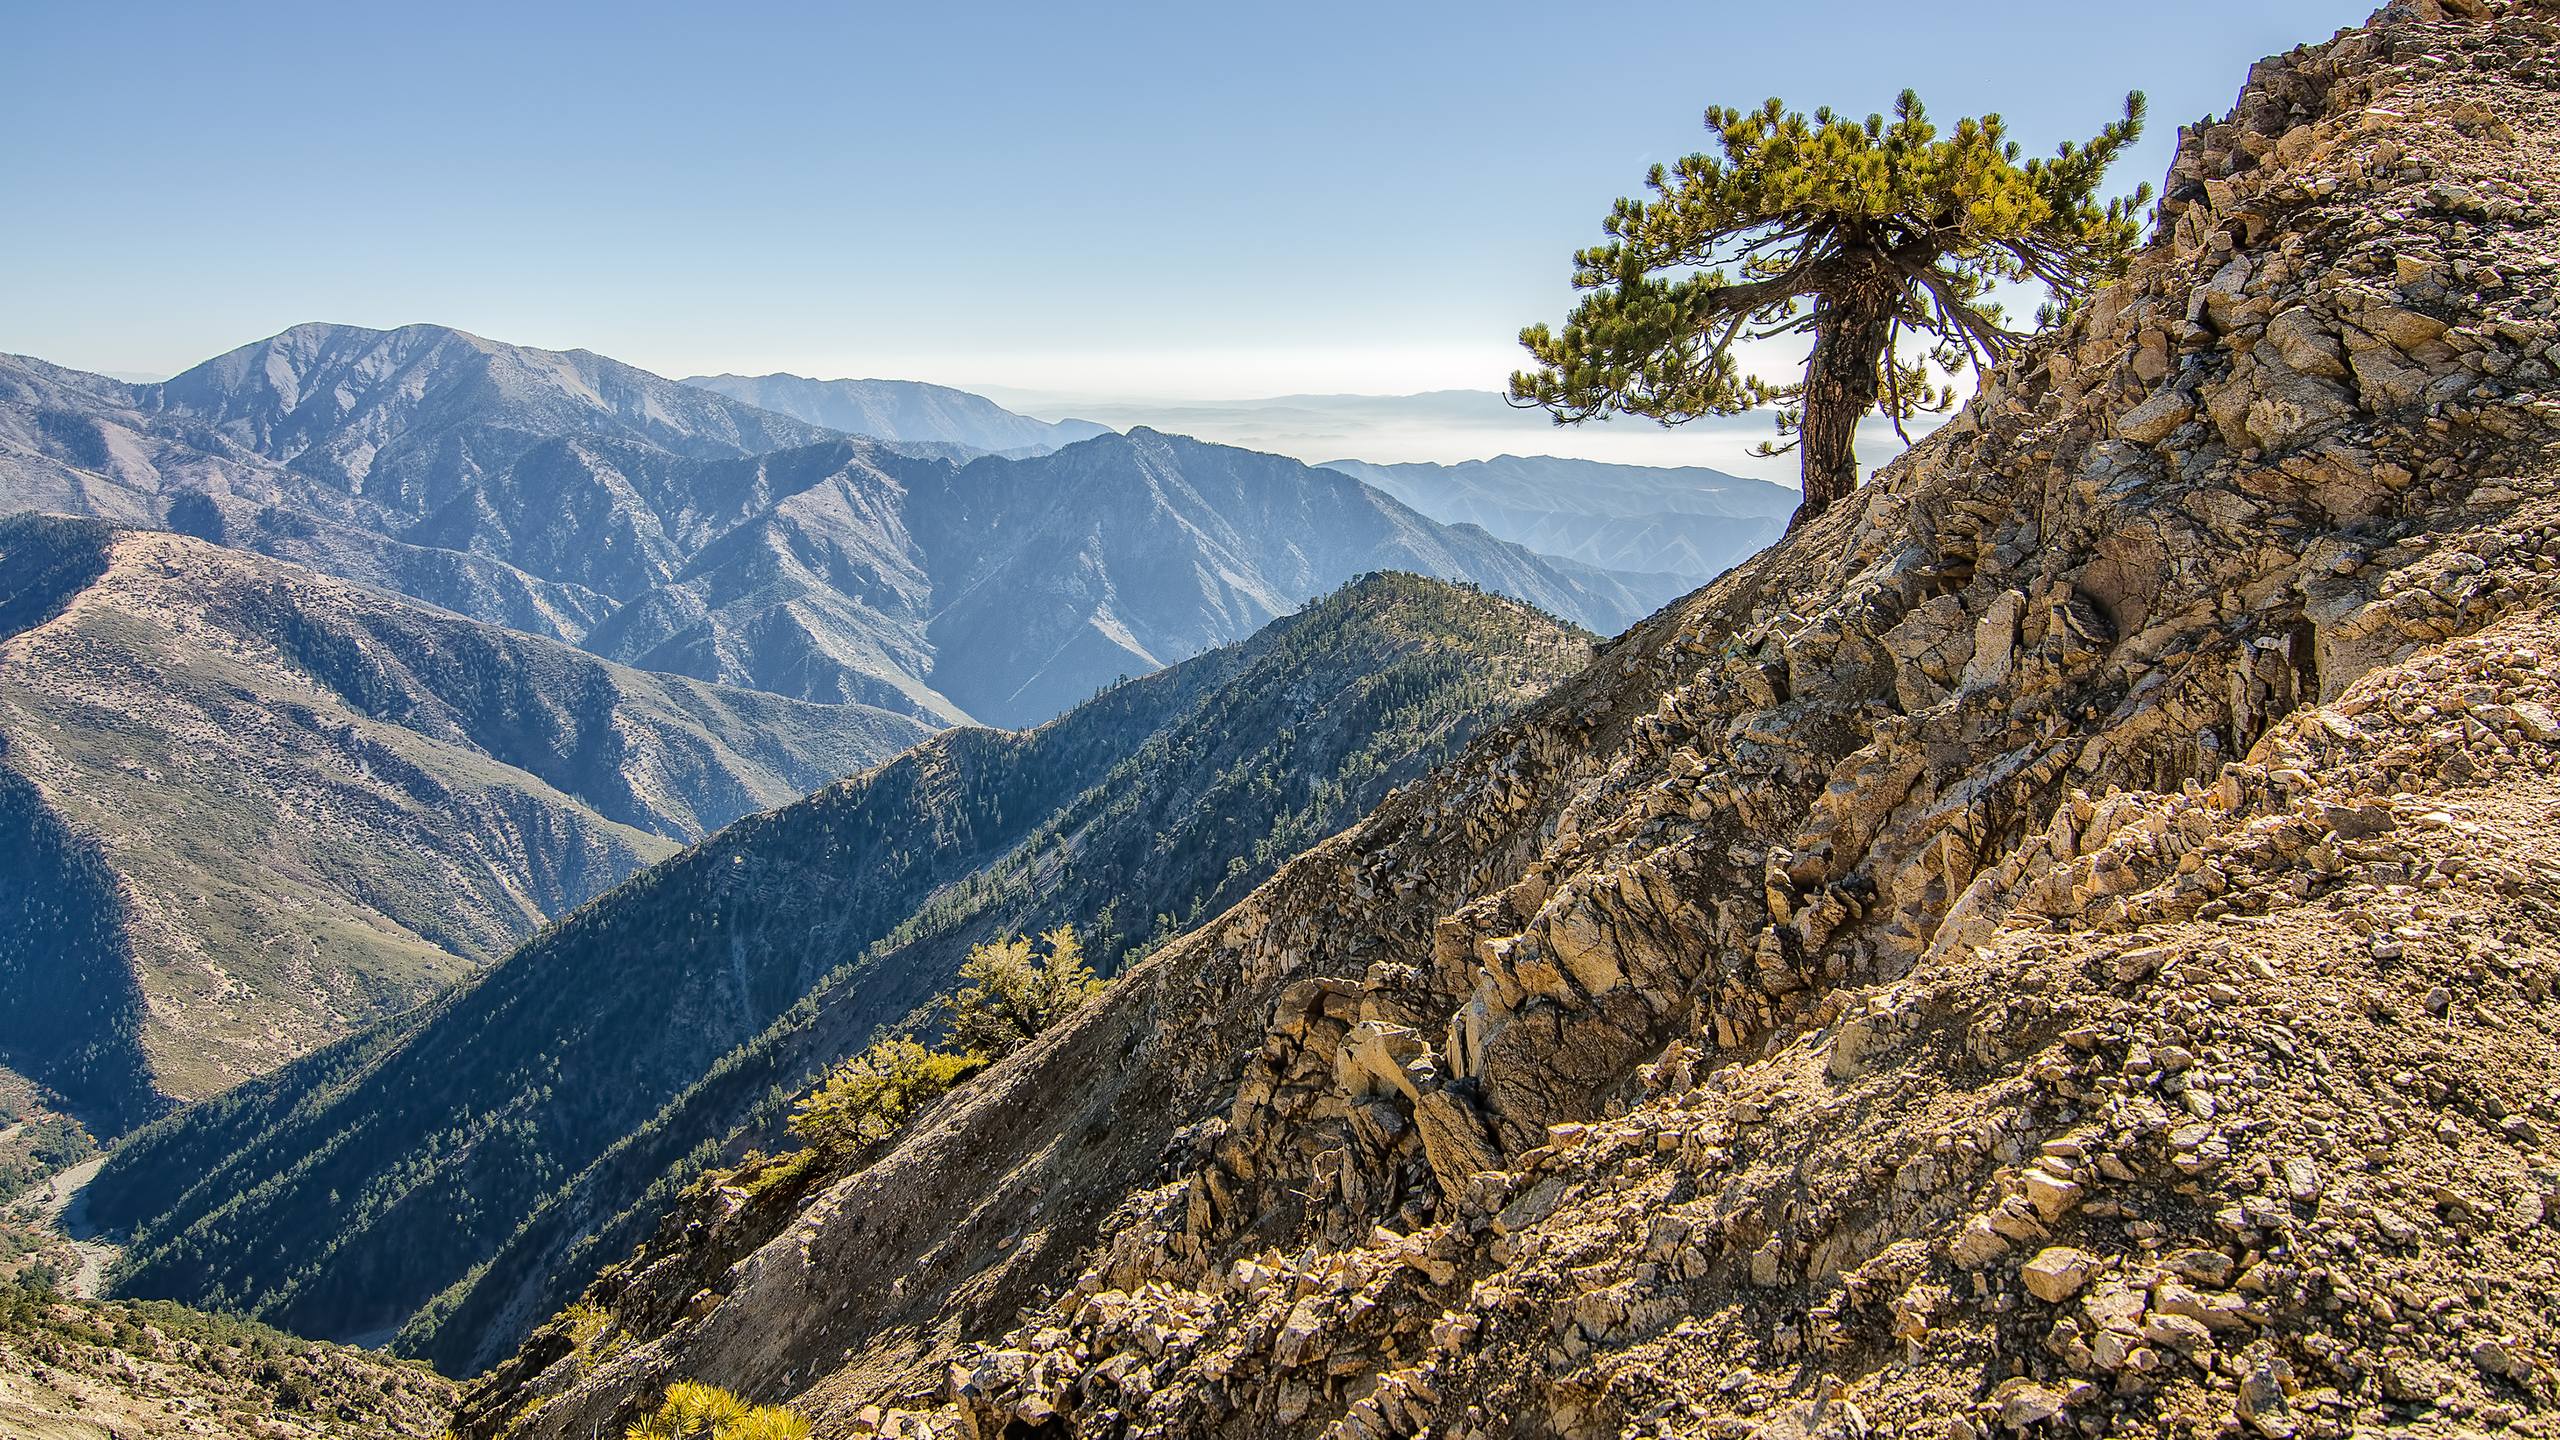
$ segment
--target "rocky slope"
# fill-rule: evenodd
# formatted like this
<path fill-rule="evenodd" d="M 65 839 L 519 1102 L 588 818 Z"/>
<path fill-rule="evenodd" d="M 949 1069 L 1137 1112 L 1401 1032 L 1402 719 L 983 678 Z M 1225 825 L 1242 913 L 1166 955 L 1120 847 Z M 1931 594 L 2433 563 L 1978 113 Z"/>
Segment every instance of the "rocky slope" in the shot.
<path fill-rule="evenodd" d="M 426 1369 L 345 1348 L 304 1342 L 270 1329 L 162 1304 L 97 1304 L 0 1289 L 0 1431 L 17 1440 L 147 1440 L 183 1436 L 222 1440 L 369 1440 L 439 1435 L 453 1399 L 453 1386 Z"/>
<path fill-rule="evenodd" d="M 1376 491 L 1294 462 L 1149 434 L 1109 435 L 1019 462 L 938 445 L 849 437 L 595 355 L 509 346 L 433 325 L 387 331 L 309 324 L 216 358 L 161 385 L 136 385 L 0 356 L 0 509 L 76 513 L 169 528 L 389 589 L 637 666 L 823 702 L 877 704 L 938 724 L 1037 724 L 1110 683 L 1231 643 L 1357 574 L 1391 568 L 1480 583 L 1597 629 L 1617 630 L 1653 603 L 1620 576 L 1428 520 Z"/>
<path fill-rule="evenodd" d="M 1459 464 L 1374 464 L 1353 460 L 1332 461 L 1325 466 L 1357 477 L 1437 520 L 1481 526 L 1495 536 L 1538 551 L 1613 570 L 1657 576 L 1648 597 L 1662 603 L 1704 583 L 1781 535 L 1801 496 L 1791 488 L 1701 467 L 1649 467 L 1545 456 L 1503 455 Z"/>
<path fill-rule="evenodd" d="M 1085 420 L 1042 421 L 1007 410 L 985 397 L 944 386 L 908 381 L 868 379 L 823 380 L 779 373 L 758 376 L 723 375 L 690 377 L 682 382 L 770 411 L 844 433 L 894 441 L 951 444 L 987 453 L 1042 453 L 1106 433 L 1108 428 Z"/>
<path fill-rule="evenodd" d="M 587 1435 L 691 1376 L 801 1407 L 825 1434 L 1769 1435 L 2550 1433 L 2560 1271 L 2560 853 L 2550 837 L 2560 725 L 2560 382 L 2560 31 L 2539 5 L 2403 0 L 2366 28 L 2257 66 L 2232 115 L 2183 137 L 2157 240 L 2122 282 L 1992 380 L 1967 412 L 1829 515 L 1616 641 L 1585 675 L 1138 968 L 1076 1021 L 972 1082 L 884 1158 L 838 1182 L 674 1313 L 634 1305 L 578 1355 L 526 1353 L 470 1400 L 468 1434 Z"/>
<path fill-rule="evenodd" d="M 1246 892 L 1275 868 L 1582 663 L 1587 639 L 1519 604 L 1410 576 L 1370 577 L 1246 641 L 1108 692 L 1035 732 L 951 731 L 864 775 L 737 826 L 641 875 L 552 929 L 461 993 L 145 1131 L 121 1147 L 88 1196 L 95 1219 L 137 1232 L 120 1292 L 229 1302 L 304 1332 L 351 1336 L 409 1322 L 401 1342 L 462 1374 L 496 1358 L 652 1225 L 671 1190 L 722 1153 L 773 1140 L 779 1113 L 810 1079 L 947 987 L 972 942 L 1072 921 L 1104 967 Z"/>
<path fill-rule="evenodd" d="M 724 823 L 880 761 L 931 732 L 901 714 L 808 704 L 623 669 L 580 652 L 196 540 L 55 517 L 0 518 L 0 744 L 0 904 L 17 921 L 0 934 L 0 1061 L 59 1092 L 106 1134 L 146 1118 L 167 1100 L 203 1097 L 417 1001 L 507 951 L 542 924 Z"/>

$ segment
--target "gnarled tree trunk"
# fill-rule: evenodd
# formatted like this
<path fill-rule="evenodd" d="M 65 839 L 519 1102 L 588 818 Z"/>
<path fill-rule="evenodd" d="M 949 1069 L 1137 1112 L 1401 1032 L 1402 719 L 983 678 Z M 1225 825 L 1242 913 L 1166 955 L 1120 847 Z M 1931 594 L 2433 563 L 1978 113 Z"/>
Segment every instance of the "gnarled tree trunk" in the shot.
<path fill-rule="evenodd" d="M 1856 487 L 1859 477 L 1854 445 L 1855 426 L 1877 403 L 1880 373 L 1892 332 L 1894 292 L 1889 280 L 1851 286 L 1819 299 L 1815 321 L 1815 342 L 1807 367 L 1800 436 L 1803 501 L 1789 524 L 1791 529 L 1806 523 Z"/>

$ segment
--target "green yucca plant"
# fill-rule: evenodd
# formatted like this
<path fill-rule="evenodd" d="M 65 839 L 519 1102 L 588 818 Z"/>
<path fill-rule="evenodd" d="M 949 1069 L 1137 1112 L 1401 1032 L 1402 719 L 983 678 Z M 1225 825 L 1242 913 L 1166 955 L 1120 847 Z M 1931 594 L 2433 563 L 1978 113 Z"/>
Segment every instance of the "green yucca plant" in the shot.
<path fill-rule="evenodd" d="M 727 1390 L 697 1381 L 680 1381 L 669 1385 L 658 1411 L 626 1430 L 626 1440 L 808 1440 L 809 1422 L 785 1408 L 753 1405 Z"/>

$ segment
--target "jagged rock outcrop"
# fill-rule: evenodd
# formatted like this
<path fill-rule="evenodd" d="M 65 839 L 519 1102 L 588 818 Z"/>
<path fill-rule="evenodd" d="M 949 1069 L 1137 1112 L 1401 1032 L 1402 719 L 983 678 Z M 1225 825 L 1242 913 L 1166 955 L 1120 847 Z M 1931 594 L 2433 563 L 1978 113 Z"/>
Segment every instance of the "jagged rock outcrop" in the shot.
<path fill-rule="evenodd" d="M 2560 1268 L 2560 857 L 2544 818 L 2560 800 L 2560 502 L 2548 498 L 2560 432 L 2560 29 L 2523 0 L 2411 0 L 2332 40 L 2260 64 L 2231 116 L 2183 137 L 2155 242 L 2124 280 L 1995 377 L 1961 416 L 1823 519 L 1617 640 L 1579 680 L 1147 963 L 1078 1021 L 990 1072 L 881 1160 L 834 1185 L 673 1318 L 632 1316 L 575 1357 L 522 1356 L 466 1405 L 470 1434 L 570 1435 L 620 1423 L 673 1378 L 699 1377 L 802 1407 L 827 1435 L 1986 1435 L 1997 1431 L 2328 1436 L 2388 1426 L 2548 1433 Z"/>

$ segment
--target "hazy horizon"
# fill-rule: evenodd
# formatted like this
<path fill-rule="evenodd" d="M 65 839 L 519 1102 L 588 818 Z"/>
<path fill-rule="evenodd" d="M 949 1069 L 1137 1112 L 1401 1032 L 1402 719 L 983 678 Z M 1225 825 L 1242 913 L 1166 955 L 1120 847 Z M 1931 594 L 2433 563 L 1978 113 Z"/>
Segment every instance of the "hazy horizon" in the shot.
<path fill-rule="evenodd" d="M 1570 258 L 1649 166 L 1702 148 L 1701 109 L 1771 96 L 1865 114 L 1915 83 L 1940 121 L 1997 109 L 2031 153 L 2092 134 L 2136 87 L 2152 98 L 2152 127 L 2111 179 L 2118 190 L 2161 178 L 2180 123 L 2226 110 L 2249 63 L 2363 18 L 2369 0 L 2289 0 L 1971 15 L 1961 25 L 1877 0 L 1737 10 L 1645 5 L 1599 33 L 1551 7 L 1518 3 L 1312 4 L 1278 14 L 1158 4 L 883 11 L 788 1 L 742 14 L 666 4 L 507 6 L 473 0 L 417 12 L 284 1 L 246 11 L 146 2 L 28 9 L 0 54 L 0 118 L 21 141 L 0 155 L 0 187 L 26 222 L 0 232 L 0 347 L 86 370 L 165 375 L 302 321 L 445 324 L 511 343 L 603 353 L 667 376 L 715 373 L 875 376 L 1156 409 L 1305 395 L 1496 391 L 1521 360 L 1516 333 L 1571 306 Z M 1747 454 L 1766 424 L 1636 433 L 1636 425 L 1548 432 L 1542 451 L 1783 474 Z M 1408 457 L 1459 458 L 1510 426 L 1377 437 Z M 1858 34 L 1857 45 L 1806 45 L 1806 35 Z"/>
<path fill-rule="evenodd" d="M 1453 464 L 1511 456 L 1546 456 L 1655 467 L 1698 467 L 1795 486 L 1794 456 L 1758 457 L 1751 449 L 1773 433 L 1766 412 L 1703 419 L 1672 427 L 1621 417 L 1562 427 L 1541 410 L 1511 406 L 1497 391 L 1456 388 L 1398 393 L 1349 391 L 1230 397 L 1123 396 L 930 381 L 984 397 L 1017 413 L 1043 420 L 1088 420 L 1122 431 L 1138 425 L 1294 458 L 1313 465 L 1351 459 L 1389 465 L 1418 462 Z M 1862 459 L 1879 465 L 1901 450 L 1901 442 L 1881 416 L 1869 416 L 1859 431 Z M 179 372 L 107 370 L 93 372 L 132 383 L 158 383 Z M 915 377 L 892 375 L 801 376 L 822 381 L 906 381 Z M 691 371 L 664 375 L 677 381 L 699 375 L 791 373 Z M 1936 426 L 1935 417 L 1926 417 L 1909 427 L 1916 438 Z"/>

